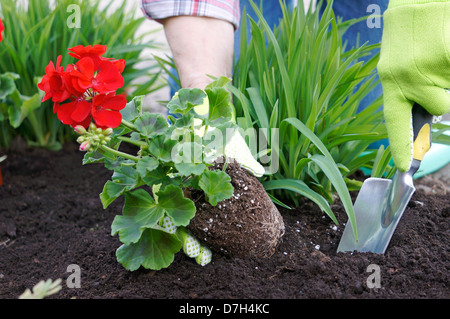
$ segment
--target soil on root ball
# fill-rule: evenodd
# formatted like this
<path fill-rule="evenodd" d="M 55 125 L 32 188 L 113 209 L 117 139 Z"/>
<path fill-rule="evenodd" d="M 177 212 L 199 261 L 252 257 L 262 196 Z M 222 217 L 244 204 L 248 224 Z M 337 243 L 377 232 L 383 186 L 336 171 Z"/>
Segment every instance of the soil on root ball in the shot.
<path fill-rule="evenodd" d="M 233 257 L 269 257 L 273 255 L 284 233 L 284 225 L 283 218 L 257 178 L 246 171 L 233 159 L 229 159 L 225 171 L 230 177 L 234 191 L 232 197 L 222 201 L 213 206 L 205 199 L 204 192 L 190 189 L 185 192 L 194 202 L 197 210 L 195 216 L 191 221 L 188 228 L 193 235 L 214 251 Z M 223 158 L 209 168 L 212 170 L 223 170 Z"/>
<path fill-rule="evenodd" d="M 271 258 L 243 258 L 214 253 L 212 262 L 204 267 L 200 266 L 181 252 L 176 254 L 174 262 L 166 269 L 155 271 L 145 269 L 129 272 L 116 261 L 115 251 L 120 245 L 118 238 L 111 236 L 111 224 L 116 214 L 120 214 L 123 202 L 120 198 L 104 210 L 98 196 L 112 173 L 99 164 L 81 165 L 83 154 L 77 150 L 77 145 L 69 144 L 62 151 L 52 152 L 40 149 L 17 148 L 7 151 L 8 159 L 1 163 L 4 183 L 0 188 L 0 299 L 14 299 L 41 280 L 63 278 L 62 290 L 48 298 L 60 299 L 77 298 L 185 298 L 192 299 L 215 298 L 272 298 L 276 299 L 325 298 L 449 298 L 449 225 L 450 205 L 446 191 L 433 184 L 427 184 L 428 194 L 419 186 L 401 220 L 385 255 L 365 253 L 342 254 L 335 252 L 347 219 L 342 205 L 338 202 L 331 207 L 341 225 L 336 225 L 310 201 L 302 199 L 297 207 L 291 210 L 278 208 L 285 223 L 285 233 Z M 68 288 L 65 281 L 72 273 L 70 265 L 80 266 L 81 288 Z M 374 269 L 371 265 L 379 266 L 379 286 L 373 284 Z M 415 184 L 420 185 L 423 180 L 416 180 Z"/>

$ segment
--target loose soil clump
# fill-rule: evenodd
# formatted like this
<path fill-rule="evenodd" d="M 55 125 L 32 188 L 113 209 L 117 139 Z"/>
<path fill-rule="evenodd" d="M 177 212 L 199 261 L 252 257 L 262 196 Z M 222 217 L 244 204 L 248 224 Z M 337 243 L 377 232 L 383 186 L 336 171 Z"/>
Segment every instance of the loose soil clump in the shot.
<path fill-rule="evenodd" d="M 433 187 L 439 183 L 427 181 L 430 192 L 424 192 L 422 187 L 418 187 L 399 224 L 385 255 L 366 253 L 335 253 L 347 219 L 339 200 L 331 207 L 341 224 L 335 225 L 314 203 L 301 198 L 298 206 L 290 210 L 278 207 L 285 226 L 284 235 L 270 258 L 250 257 L 233 257 L 214 252 L 212 262 L 203 267 L 180 252 L 168 268 L 157 271 L 142 269 L 130 273 L 117 262 L 115 252 L 121 244 L 117 236 L 111 236 L 111 224 L 116 214 L 121 214 L 123 199 L 119 198 L 104 211 L 98 196 L 112 173 L 101 164 L 81 165 L 83 153 L 79 152 L 76 144 L 67 144 L 62 151 L 52 152 L 41 149 L 18 148 L 7 150 L 7 160 L 1 163 L 4 183 L 0 188 L 0 299 L 14 299 L 40 281 L 48 279 L 63 279 L 62 290 L 49 298 L 60 299 L 181 298 L 185 299 L 238 298 L 246 299 L 377 298 L 391 299 L 400 298 L 449 298 L 449 227 L 450 205 L 447 191 Z M 74 264 L 81 268 L 81 288 L 68 288 L 64 281 L 71 275 L 67 267 Z M 379 289 L 370 285 L 371 265 L 379 266 L 381 279 Z M 423 179 L 414 181 L 419 186 L 423 183 Z"/>

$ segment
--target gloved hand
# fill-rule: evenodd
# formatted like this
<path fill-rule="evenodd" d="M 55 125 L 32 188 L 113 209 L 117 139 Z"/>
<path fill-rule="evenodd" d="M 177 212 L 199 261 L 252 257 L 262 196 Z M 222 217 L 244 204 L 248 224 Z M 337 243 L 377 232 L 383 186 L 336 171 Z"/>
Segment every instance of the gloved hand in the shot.
<path fill-rule="evenodd" d="M 415 102 L 421 105 L 431 114 L 437 116 L 450 112 L 450 91 L 446 90 L 450 88 L 450 0 L 390 0 L 388 8 L 384 14 L 384 26 L 378 70 L 383 88 L 384 100 L 384 114 L 391 150 L 396 167 L 403 172 L 408 171 L 412 162 L 413 148 L 413 135 L 411 111 Z"/>

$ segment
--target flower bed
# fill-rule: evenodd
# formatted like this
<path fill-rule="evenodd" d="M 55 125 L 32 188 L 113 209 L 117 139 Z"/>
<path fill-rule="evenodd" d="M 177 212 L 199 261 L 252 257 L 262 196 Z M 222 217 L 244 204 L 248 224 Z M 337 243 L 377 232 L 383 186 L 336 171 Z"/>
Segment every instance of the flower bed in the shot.
<path fill-rule="evenodd" d="M 115 252 L 121 244 L 116 236 L 111 236 L 111 223 L 123 204 L 123 199 L 119 199 L 104 210 L 98 196 L 111 173 L 101 164 L 81 165 L 83 155 L 75 144 L 66 144 L 63 151 L 56 152 L 22 147 L 15 141 L 15 147 L 6 152 L 7 160 L 2 163 L 4 184 L 0 189 L 0 299 L 13 299 L 42 280 L 62 278 L 62 290 L 48 298 L 66 299 L 71 298 L 178 298 L 195 299 L 218 298 L 411 298 L 449 298 L 448 226 L 450 211 L 448 196 L 436 181 L 434 194 L 426 194 L 419 188 L 413 197 L 399 224 L 385 255 L 363 254 L 335 254 L 347 217 L 343 207 L 338 203 L 331 206 L 341 224 L 337 226 L 311 202 L 301 199 L 298 208 L 290 211 L 279 207 L 285 226 L 285 233 L 273 256 L 268 259 L 227 257 L 215 252 L 211 263 L 203 267 L 181 252 L 177 253 L 174 261 L 168 268 L 157 271 L 142 269 L 130 272 L 117 262 Z M 65 280 L 72 274 L 66 269 L 73 264 L 80 266 L 81 288 L 68 288 Z M 381 288 L 368 288 L 371 273 L 366 271 L 372 263 L 380 267 Z M 417 186 L 425 182 L 418 179 Z"/>

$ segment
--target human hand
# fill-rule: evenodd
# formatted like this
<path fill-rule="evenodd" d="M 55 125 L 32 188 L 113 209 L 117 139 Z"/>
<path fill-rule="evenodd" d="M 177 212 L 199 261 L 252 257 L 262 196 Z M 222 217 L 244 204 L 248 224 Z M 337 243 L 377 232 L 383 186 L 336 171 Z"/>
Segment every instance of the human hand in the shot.
<path fill-rule="evenodd" d="M 384 113 L 391 150 L 395 164 L 400 171 L 404 172 L 408 171 L 412 161 L 413 149 L 413 136 L 411 110 L 415 103 L 421 104 L 431 115 L 439 116 L 450 112 L 450 1 L 446 0 L 391 0 L 388 9 L 384 15 L 384 26 L 380 58 L 378 69 L 383 88 L 384 100 Z"/>

